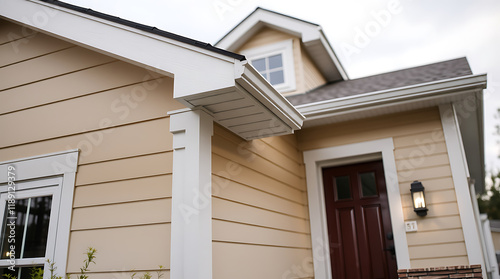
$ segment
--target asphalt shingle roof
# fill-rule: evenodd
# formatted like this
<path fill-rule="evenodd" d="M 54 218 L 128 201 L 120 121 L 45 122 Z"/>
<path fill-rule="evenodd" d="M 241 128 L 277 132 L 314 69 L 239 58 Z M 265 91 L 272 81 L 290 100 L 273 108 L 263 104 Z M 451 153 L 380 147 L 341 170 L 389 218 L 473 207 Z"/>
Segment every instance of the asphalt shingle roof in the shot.
<path fill-rule="evenodd" d="M 322 86 L 303 94 L 286 97 L 295 106 L 350 96 L 407 86 L 452 78 L 469 75 L 473 74 L 465 57 L 417 67 L 416 67 L 385 73 L 351 80 L 334 82 Z"/>

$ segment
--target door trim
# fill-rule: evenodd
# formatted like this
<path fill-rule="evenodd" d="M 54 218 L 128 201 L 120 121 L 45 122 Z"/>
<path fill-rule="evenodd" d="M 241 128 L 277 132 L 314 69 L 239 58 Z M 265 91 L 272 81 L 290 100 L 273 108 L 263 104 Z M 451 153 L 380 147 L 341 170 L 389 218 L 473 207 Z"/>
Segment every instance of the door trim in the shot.
<path fill-rule="evenodd" d="M 404 218 L 397 174 L 394 152 L 394 145 L 392 137 L 383 139 L 318 149 L 303 152 L 306 170 L 308 199 L 315 278 L 332 278 L 329 245 L 323 186 L 321 175 L 321 168 L 360 162 L 367 161 L 374 159 L 382 159 L 383 163 L 392 226 L 394 237 L 394 241 L 396 248 L 396 257 L 398 265 L 398 269 L 406 269 L 411 268 L 406 233 L 404 227 Z"/>

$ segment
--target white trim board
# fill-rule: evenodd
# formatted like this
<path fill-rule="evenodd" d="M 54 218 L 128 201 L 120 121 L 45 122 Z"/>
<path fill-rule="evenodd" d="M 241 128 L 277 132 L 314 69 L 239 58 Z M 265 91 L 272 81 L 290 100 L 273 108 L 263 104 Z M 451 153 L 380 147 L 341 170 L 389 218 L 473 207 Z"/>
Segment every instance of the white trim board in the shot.
<path fill-rule="evenodd" d="M 466 161 L 455 109 L 452 104 L 440 105 L 439 109 L 449 158 L 453 181 L 455 189 L 462 227 L 464 235 L 469 264 L 480 264 L 484 266 L 480 241 L 475 219 L 469 187 L 469 173 Z"/>
<path fill-rule="evenodd" d="M 376 158 L 381 158 L 383 162 L 391 220 L 393 230 L 398 269 L 406 269 L 410 268 L 410 261 L 407 240 L 404 225 L 404 219 L 394 154 L 394 146 L 392 138 L 383 139 L 305 151 L 304 158 L 306 169 L 308 199 L 312 242 L 313 248 L 313 259 L 316 278 L 332 278 L 330 262 L 330 254 L 328 245 L 329 241 L 328 236 L 324 196 L 321 174 L 321 168 L 323 167 L 364 161 Z"/>
<path fill-rule="evenodd" d="M 257 9 L 230 31 L 220 40 L 215 45 L 218 47 L 232 51 L 236 50 L 252 36 L 258 32 L 262 27 L 266 26 L 301 38 L 303 44 L 308 53 L 311 57 L 324 77 L 329 81 L 344 80 L 349 80 L 348 76 L 343 67 L 325 36 L 322 30 L 321 26 L 295 18 L 260 8 Z"/>
<path fill-rule="evenodd" d="M 212 215 L 211 194 L 212 184 L 211 179 L 212 153 L 211 140 L 213 132 L 213 117 L 203 109 L 191 110 L 185 109 L 168 113 L 170 117 L 170 131 L 173 135 L 173 151 L 172 198 L 171 229 L 171 250 L 170 277 L 188 279 L 212 279 Z"/>
<path fill-rule="evenodd" d="M 57 239 L 54 244 L 54 252 L 51 260 L 57 263 L 58 273 L 63 275 L 66 274 L 67 261 L 69 245 L 70 228 L 72 213 L 72 209 L 78 160 L 79 150 L 70 150 L 66 151 L 19 159 L 0 162 L 0 184 L 5 184 L 9 182 L 8 167 L 14 165 L 16 182 L 20 182 L 20 192 L 23 185 L 32 183 L 23 181 L 44 178 L 57 177 L 62 177 L 62 180 L 57 189 L 58 193 L 53 196 L 59 196 L 59 207 L 52 210 L 57 210 L 57 226 L 56 231 Z M 44 278 L 49 278 L 51 274 L 47 273 Z M 44 266 L 48 271 L 48 264 Z M 7 186 L 0 186 L 1 189 Z M 64 212 L 66 214 L 59 214 Z"/>
<path fill-rule="evenodd" d="M 486 88 L 486 74 L 479 75 L 471 75 L 424 83 L 379 91 L 327 100 L 308 104 L 298 105 L 297 108 L 306 117 L 306 122 L 310 125 L 309 123 L 323 118 L 337 116 L 354 112 L 358 113 L 365 110 L 372 110 L 378 107 L 386 107 L 391 105 L 428 100 L 442 100 L 448 103 L 452 100 L 454 96 L 461 95 Z M 435 106 L 434 102 L 431 106 Z"/>

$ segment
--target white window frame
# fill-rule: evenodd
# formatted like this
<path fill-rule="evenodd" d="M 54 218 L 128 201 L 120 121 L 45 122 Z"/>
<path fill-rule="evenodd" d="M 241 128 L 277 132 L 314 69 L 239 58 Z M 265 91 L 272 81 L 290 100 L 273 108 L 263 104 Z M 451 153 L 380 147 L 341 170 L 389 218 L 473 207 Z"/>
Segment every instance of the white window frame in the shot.
<path fill-rule="evenodd" d="M 46 262 L 47 259 L 54 261 L 57 267 L 57 272 L 61 277 L 66 274 L 67 259 L 69 242 L 71 215 L 79 150 L 70 150 L 61 152 L 26 158 L 2 162 L 0 162 L 0 217 L 3 227 L 3 222 L 6 198 L 8 191 L 8 182 L 12 180 L 12 171 L 9 176 L 8 171 L 9 166 L 14 166 L 15 198 L 20 199 L 31 197 L 52 195 L 52 203 L 48 238 L 45 258 L 16 259 L 16 266 L 20 267 L 41 264 L 43 263 L 46 271 L 50 267 Z M 1 267 L 7 267 L 11 265 L 7 260 L 0 260 Z M 50 274 L 45 272 L 44 279 L 50 279 Z"/>
<path fill-rule="evenodd" d="M 246 56 L 247 60 L 251 63 L 252 59 L 253 60 L 264 58 L 279 54 L 282 54 L 283 63 L 284 83 L 273 85 L 275 89 L 282 93 L 284 93 L 296 90 L 295 71 L 294 67 L 293 50 L 293 39 L 283 41 L 263 46 L 244 50 L 241 53 Z"/>
<path fill-rule="evenodd" d="M 404 218 L 394 153 L 394 145 L 392 137 L 383 139 L 344 145 L 312 150 L 304 152 L 304 160 L 306 168 L 307 187 L 313 255 L 314 270 L 316 278 L 332 278 L 332 274 L 330 262 L 329 240 L 327 226 L 326 213 L 321 168 L 361 162 L 376 159 L 382 159 L 384 168 L 384 172 L 386 183 L 388 200 L 397 258 L 398 269 L 406 269 L 410 268 L 410 262 L 409 253 L 404 223 Z"/>

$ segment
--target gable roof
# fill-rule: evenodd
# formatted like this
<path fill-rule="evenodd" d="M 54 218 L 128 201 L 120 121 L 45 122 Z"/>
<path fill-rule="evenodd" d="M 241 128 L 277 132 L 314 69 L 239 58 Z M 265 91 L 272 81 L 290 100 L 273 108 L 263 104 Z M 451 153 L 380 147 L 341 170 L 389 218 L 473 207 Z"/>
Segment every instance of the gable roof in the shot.
<path fill-rule="evenodd" d="M 217 46 L 234 52 L 250 38 L 265 26 L 301 38 L 304 48 L 327 81 L 347 80 L 348 76 L 339 60 L 333 50 L 321 28 L 318 24 L 313 23 L 258 7 L 254 11 L 231 30 L 215 44 Z"/>
<path fill-rule="evenodd" d="M 215 121 L 246 140 L 291 133 L 301 127 L 304 117 L 268 82 L 240 55 L 191 39 L 144 25 L 55 0 L 0 0 L 0 17 L 86 48 L 176 79 L 173 86 L 173 97 L 188 108 L 200 107 L 211 113 Z M 258 114 L 258 121 L 251 117 Z M 232 114 L 228 115 L 229 110 Z"/>
<path fill-rule="evenodd" d="M 466 58 L 465 57 L 456 59 L 417 67 L 415 67 L 376 75 L 344 81 L 333 82 L 312 90 L 306 93 L 287 97 L 287 99 L 294 105 L 301 105 L 339 98 L 358 95 L 373 92 L 397 88 L 424 83 L 471 75 L 473 75 Z"/>

